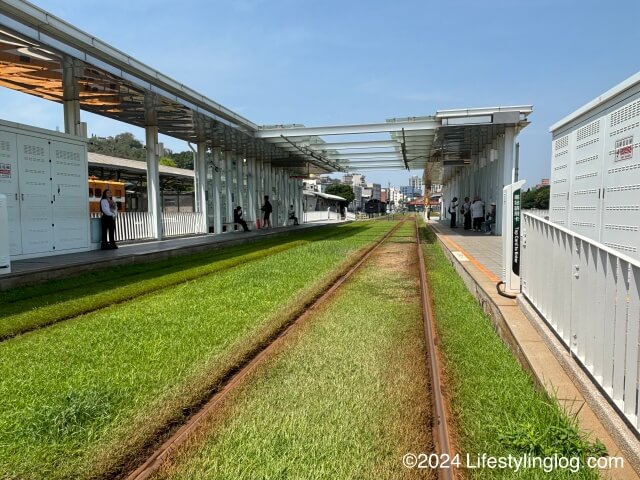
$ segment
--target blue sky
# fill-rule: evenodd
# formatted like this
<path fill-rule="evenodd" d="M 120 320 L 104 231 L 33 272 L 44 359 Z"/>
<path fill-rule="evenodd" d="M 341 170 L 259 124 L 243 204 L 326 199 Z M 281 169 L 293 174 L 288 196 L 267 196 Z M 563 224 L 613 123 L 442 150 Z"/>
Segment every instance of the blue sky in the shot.
<path fill-rule="evenodd" d="M 421 0 L 410 1 L 204 0 L 113 0 L 109 2 L 90 0 L 41 0 L 35 4 L 259 124 L 301 123 L 307 126 L 381 122 L 388 118 L 429 115 L 443 109 L 533 104 L 532 124 L 520 134 L 521 176 L 533 184 L 550 175 L 550 125 L 640 70 L 638 51 L 640 43 L 640 0 Z M 63 125 L 61 106 L 0 88 L 0 118 L 53 129 Z M 83 113 L 89 132 L 104 136 L 130 130 L 141 140 L 145 139 L 141 129 Z M 410 172 L 367 172 L 367 180 L 398 185 L 405 184 Z M 174 150 L 187 150 L 186 144 L 163 137 L 164 144 Z"/>

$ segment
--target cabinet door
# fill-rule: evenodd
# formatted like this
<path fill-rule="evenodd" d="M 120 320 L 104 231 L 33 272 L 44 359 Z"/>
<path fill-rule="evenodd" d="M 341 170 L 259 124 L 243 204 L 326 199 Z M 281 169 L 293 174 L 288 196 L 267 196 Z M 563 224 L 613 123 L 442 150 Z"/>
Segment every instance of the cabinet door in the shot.
<path fill-rule="evenodd" d="M 20 211 L 23 254 L 28 254 L 46 252 L 53 250 L 53 225 L 50 158 L 49 153 L 49 142 L 44 139 L 22 135 L 17 135 L 20 196 Z"/>
<path fill-rule="evenodd" d="M 604 208 L 602 214 L 602 243 L 624 254 L 636 259 L 640 258 L 638 242 L 640 227 L 640 99 L 628 103 L 607 115 L 607 124 L 609 129 L 606 136 L 603 174 L 604 194 Z"/>
<path fill-rule="evenodd" d="M 53 141 L 51 145 L 51 169 L 52 177 L 54 229 L 54 242 L 56 250 L 64 250 L 88 247 L 89 237 L 88 182 L 86 150 L 84 146 Z"/>
<path fill-rule="evenodd" d="M 0 194 L 6 194 L 9 223 L 9 233 L 10 255 L 18 255 L 22 253 L 22 244 L 20 222 L 19 189 L 19 179 L 17 161 L 17 134 L 11 133 L 0 131 Z"/>

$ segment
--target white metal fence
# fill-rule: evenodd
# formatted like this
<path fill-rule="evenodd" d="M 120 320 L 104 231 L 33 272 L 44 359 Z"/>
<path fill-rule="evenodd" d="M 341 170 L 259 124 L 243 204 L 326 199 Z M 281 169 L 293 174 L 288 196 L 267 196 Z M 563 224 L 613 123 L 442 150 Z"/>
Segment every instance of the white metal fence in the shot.
<path fill-rule="evenodd" d="M 335 221 L 340 221 L 340 214 L 336 212 L 330 211 L 312 211 L 304 213 L 304 219 L 305 223 L 324 221 L 324 222 Z"/>
<path fill-rule="evenodd" d="M 605 246 L 534 215 L 524 212 L 523 217 L 522 291 L 562 339 L 571 352 L 593 377 L 636 429 L 640 431 L 639 416 L 639 404 L 640 280 L 640 263 Z"/>
<path fill-rule="evenodd" d="M 168 237 L 186 235 L 192 234 L 205 233 L 204 218 L 203 214 L 200 212 L 174 212 L 168 213 L 166 212 L 162 214 L 164 236 Z"/>
<path fill-rule="evenodd" d="M 151 239 L 153 238 L 152 217 L 149 212 L 119 212 L 116 218 L 116 241 L 129 241 Z M 162 214 L 163 230 L 163 236 L 169 237 L 193 234 L 205 233 L 204 218 L 201 212 L 168 212 Z M 102 213 L 91 213 L 91 218 L 100 218 Z"/>
<path fill-rule="evenodd" d="M 535 216 L 544 218 L 545 219 L 549 219 L 549 210 L 547 209 L 524 209 L 520 211 L 523 213 L 528 213 Z"/>

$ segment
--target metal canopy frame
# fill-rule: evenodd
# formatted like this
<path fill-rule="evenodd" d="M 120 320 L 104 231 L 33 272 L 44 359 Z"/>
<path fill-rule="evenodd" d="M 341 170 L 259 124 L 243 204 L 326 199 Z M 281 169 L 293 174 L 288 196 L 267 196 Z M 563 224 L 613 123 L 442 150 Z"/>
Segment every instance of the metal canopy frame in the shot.
<path fill-rule="evenodd" d="M 64 76 L 71 70 L 77 82 L 77 95 L 81 109 L 141 127 L 157 124 L 160 133 L 194 143 L 200 142 L 245 156 L 269 162 L 274 166 L 288 169 L 292 175 L 375 170 L 423 169 L 425 183 L 441 183 L 458 169 L 473 163 L 486 145 L 494 142 L 507 126 L 514 126 L 517 132 L 528 124 L 527 116 L 532 112 L 532 106 L 522 106 L 438 111 L 432 116 L 389 119 L 381 123 L 308 127 L 299 124 L 260 126 L 41 9 L 21 0 L 3 0 L 0 4 L 0 85 L 59 103 L 65 102 Z"/>
<path fill-rule="evenodd" d="M 529 124 L 528 116 L 532 111 L 532 106 L 514 106 L 438 111 L 432 116 L 388 119 L 385 123 L 352 125 L 339 125 L 319 127 L 305 127 L 299 124 L 262 126 L 254 136 L 279 144 L 286 140 L 287 144 L 284 148 L 297 149 L 319 153 L 327 162 L 333 162 L 343 170 L 354 172 L 373 170 L 418 169 L 423 170 L 425 183 L 441 183 L 460 169 L 473 164 L 487 145 L 494 144 L 507 127 L 514 127 L 517 132 Z M 370 135 L 387 134 L 387 140 L 371 140 Z M 329 141 L 324 139 L 342 137 L 349 137 L 343 141 Z M 363 136 L 362 141 L 352 140 L 354 136 Z"/>

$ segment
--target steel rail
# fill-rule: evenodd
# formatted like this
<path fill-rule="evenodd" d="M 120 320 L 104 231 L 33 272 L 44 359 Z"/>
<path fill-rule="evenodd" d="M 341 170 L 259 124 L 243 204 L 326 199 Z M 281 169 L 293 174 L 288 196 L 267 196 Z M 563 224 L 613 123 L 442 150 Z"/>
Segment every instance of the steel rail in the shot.
<path fill-rule="evenodd" d="M 367 249 L 360 258 L 345 274 L 340 277 L 318 298 L 290 323 L 266 345 L 245 363 L 219 390 L 214 393 L 203 407 L 195 414 L 167 440 L 147 458 L 145 462 L 127 476 L 127 480 L 145 480 L 149 478 L 155 473 L 170 454 L 187 441 L 190 437 L 214 411 L 227 395 L 243 381 L 248 375 L 252 373 L 263 360 L 277 349 L 294 329 L 298 325 L 314 314 L 317 308 L 329 300 L 334 294 L 369 258 L 405 221 L 401 221 L 387 233 L 376 243 Z"/>
<path fill-rule="evenodd" d="M 447 459 L 451 468 L 438 468 L 438 480 L 452 480 L 456 478 L 453 462 L 454 458 L 449 433 L 447 418 L 447 412 L 441 388 L 441 366 L 435 340 L 435 328 L 431 300 L 430 290 L 427 277 L 423 251 L 417 214 L 415 218 L 420 280 L 420 285 L 425 336 L 427 343 L 431 384 L 431 394 L 433 400 L 434 430 L 433 435 L 436 445 L 436 449 L 440 459 L 440 465 Z"/>

